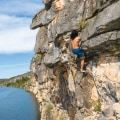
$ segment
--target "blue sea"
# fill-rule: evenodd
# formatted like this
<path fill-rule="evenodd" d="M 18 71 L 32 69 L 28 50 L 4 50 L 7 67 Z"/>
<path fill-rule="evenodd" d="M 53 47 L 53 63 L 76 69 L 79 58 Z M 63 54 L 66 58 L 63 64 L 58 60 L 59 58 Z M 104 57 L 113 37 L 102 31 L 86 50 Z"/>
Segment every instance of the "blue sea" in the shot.
<path fill-rule="evenodd" d="M 39 111 L 38 104 L 34 96 L 30 93 L 25 91 L 25 90 L 17 88 L 7 87 L 0 87 L 0 120 L 37 120 L 41 119 L 39 117 Z"/>

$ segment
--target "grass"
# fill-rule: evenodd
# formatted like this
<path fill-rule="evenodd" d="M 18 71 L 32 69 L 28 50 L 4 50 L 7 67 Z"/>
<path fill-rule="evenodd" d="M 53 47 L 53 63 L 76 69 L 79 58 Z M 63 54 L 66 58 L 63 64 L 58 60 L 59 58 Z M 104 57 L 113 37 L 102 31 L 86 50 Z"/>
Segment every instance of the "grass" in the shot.
<path fill-rule="evenodd" d="M 99 98 L 97 101 L 93 101 L 92 104 L 92 105 L 94 109 L 94 111 L 101 111 L 101 102 Z"/>
<path fill-rule="evenodd" d="M 83 18 L 79 21 L 78 21 L 77 25 L 80 29 L 80 30 L 85 28 L 87 26 L 88 22 L 88 20 L 86 20 Z"/>
<path fill-rule="evenodd" d="M 45 54 L 45 52 L 41 53 L 43 52 L 38 52 L 40 53 L 34 54 L 36 55 L 32 57 L 35 58 L 35 59 L 41 57 L 42 58 Z"/>
<path fill-rule="evenodd" d="M 41 54 L 35 54 L 34 58 L 42 57 L 41 56 Z"/>
<path fill-rule="evenodd" d="M 46 113 L 44 114 L 49 115 L 52 113 L 53 105 L 49 103 L 46 105 L 45 112 Z"/>
<path fill-rule="evenodd" d="M 47 118 L 51 118 L 53 120 L 64 120 L 64 116 L 62 112 L 55 109 L 53 105 L 50 103 L 48 103 L 45 108 L 45 113 Z"/>

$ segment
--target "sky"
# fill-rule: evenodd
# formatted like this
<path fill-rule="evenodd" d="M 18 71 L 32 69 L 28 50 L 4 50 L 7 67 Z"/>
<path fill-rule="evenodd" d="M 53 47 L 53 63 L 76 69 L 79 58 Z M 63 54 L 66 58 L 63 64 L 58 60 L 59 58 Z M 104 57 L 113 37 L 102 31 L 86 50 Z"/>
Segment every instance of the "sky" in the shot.
<path fill-rule="evenodd" d="M 30 63 L 33 56 L 35 55 L 34 50 L 35 43 L 36 39 L 36 34 L 38 29 L 34 30 L 31 30 L 30 27 L 31 22 L 32 24 L 32 19 L 37 12 L 41 10 L 44 6 L 42 2 L 42 0 L 0 0 L 0 79 L 13 77 L 27 72 L 30 71 Z"/>

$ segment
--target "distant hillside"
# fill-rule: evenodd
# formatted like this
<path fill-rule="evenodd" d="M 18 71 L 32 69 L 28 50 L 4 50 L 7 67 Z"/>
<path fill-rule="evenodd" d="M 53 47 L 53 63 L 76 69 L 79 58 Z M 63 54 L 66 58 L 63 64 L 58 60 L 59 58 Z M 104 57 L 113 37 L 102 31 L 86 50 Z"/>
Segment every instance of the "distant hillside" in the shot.
<path fill-rule="evenodd" d="M 9 79 L 0 79 L 0 81 L 7 80 Z"/>
<path fill-rule="evenodd" d="M 13 87 L 24 88 L 28 87 L 29 83 L 30 85 L 30 80 L 32 76 L 32 73 L 30 72 L 26 72 L 28 73 L 25 73 L 21 75 L 15 76 L 8 79 L 0 79 L 0 86 L 5 86 L 10 87 L 8 86 Z"/>

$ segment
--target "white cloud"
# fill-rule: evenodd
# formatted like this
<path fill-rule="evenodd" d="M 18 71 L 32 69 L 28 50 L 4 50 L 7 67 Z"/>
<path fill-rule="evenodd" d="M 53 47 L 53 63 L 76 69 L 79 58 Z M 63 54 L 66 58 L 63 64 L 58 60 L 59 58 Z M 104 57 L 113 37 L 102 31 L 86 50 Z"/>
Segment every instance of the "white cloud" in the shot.
<path fill-rule="evenodd" d="M 21 18 L 13 16 L 1 15 L 0 13 L 0 24 L 1 22 L 0 27 L 0 53 L 13 53 L 24 52 L 33 51 L 35 43 L 36 35 L 36 30 L 30 30 L 29 25 L 30 27 L 30 23 L 32 19 L 28 18 Z"/>
<path fill-rule="evenodd" d="M 17 27 L 19 28 L 9 30 L 9 29 L 7 30 L 6 28 L 4 31 L 0 31 L 0 53 L 13 53 L 24 52 L 33 51 L 34 48 L 36 32 L 31 30 L 27 27 Z"/>
<path fill-rule="evenodd" d="M 0 30 L 2 30 L 2 31 L 7 29 L 20 28 L 18 27 L 28 26 L 29 29 L 29 26 L 32 20 L 32 18 L 23 17 L 19 17 L 11 16 L 3 14 L 0 14 L 0 24 L 1 22 L 0 26 Z"/>
<path fill-rule="evenodd" d="M 15 0 L 10 0 L 12 1 L 6 0 L 1 0 L 0 2 L 0 6 L 1 4 L 2 8 L 0 8 L 0 53 L 11 53 L 26 52 L 33 51 L 36 39 L 36 30 L 30 30 L 30 25 L 32 21 L 32 16 L 34 16 L 37 11 L 40 10 L 43 5 L 39 0 L 19 0 L 21 1 Z"/>

